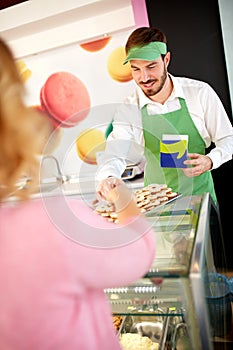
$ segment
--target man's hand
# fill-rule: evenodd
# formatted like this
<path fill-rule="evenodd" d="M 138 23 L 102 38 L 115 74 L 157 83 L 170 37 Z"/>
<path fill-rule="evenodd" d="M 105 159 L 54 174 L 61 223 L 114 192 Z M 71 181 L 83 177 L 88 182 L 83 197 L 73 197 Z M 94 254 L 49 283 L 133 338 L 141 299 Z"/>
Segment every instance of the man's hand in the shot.
<path fill-rule="evenodd" d="M 184 173 L 187 177 L 192 177 L 200 175 L 203 173 L 212 169 L 212 161 L 208 156 L 195 153 L 189 153 L 187 158 L 191 158 L 183 162 L 185 164 L 189 166 L 186 168 L 182 168 L 182 169 Z"/>

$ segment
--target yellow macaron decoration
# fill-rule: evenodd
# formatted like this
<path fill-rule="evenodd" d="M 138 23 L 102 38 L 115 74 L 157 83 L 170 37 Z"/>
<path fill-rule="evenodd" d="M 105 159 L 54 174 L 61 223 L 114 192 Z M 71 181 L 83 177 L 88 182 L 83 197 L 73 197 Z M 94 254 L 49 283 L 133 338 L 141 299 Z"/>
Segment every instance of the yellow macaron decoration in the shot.
<path fill-rule="evenodd" d="M 24 83 L 29 79 L 32 74 L 31 70 L 27 67 L 25 62 L 22 60 L 18 60 L 20 61 L 16 61 L 16 65 L 19 72 L 21 78 Z"/>
<path fill-rule="evenodd" d="M 104 151 L 106 144 L 106 142 L 104 132 L 98 129 L 92 128 L 94 129 L 87 129 L 81 132 L 77 138 L 76 141 L 76 152 L 80 159 L 86 163 L 91 164 L 96 164 L 97 162 L 96 158 L 98 152 Z"/>
<path fill-rule="evenodd" d="M 125 48 L 123 46 L 117 48 L 112 51 L 108 58 L 107 65 L 108 72 L 112 79 L 113 79 L 119 82 L 127 82 L 131 80 L 132 80 L 132 76 L 130 64 L 128 63 L 124 65 L 123 64 L 123 63 L 126 58 Z"/>

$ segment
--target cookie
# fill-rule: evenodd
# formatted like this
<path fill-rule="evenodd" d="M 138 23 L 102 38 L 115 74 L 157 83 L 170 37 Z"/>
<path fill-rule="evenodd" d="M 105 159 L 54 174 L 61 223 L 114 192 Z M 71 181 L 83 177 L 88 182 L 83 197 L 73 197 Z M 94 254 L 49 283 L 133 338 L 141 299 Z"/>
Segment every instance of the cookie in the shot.
<path fill-rule="evenodd" d="M 145 199 L 142 201 L 137 203 L 138 207 L 141 208 L 149 204 L 150 202 L 150 200 L 149 199 Z"/>

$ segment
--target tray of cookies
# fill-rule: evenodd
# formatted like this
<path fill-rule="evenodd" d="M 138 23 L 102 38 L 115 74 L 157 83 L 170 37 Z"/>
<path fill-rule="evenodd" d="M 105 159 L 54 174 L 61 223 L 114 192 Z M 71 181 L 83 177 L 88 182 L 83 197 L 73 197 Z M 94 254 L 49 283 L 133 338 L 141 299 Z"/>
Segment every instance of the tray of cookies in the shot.
<path fill-rule="evenodd" d="M 135 195 L 138 207 L 141 209 L 141 212 L 145 212 L 150 211 L 155 208 L 157 208 L 169 203 L 175 199 L 176 199 L 182 195 L 175 192 L 169 187 L 165 184 L 151 184 L 141 189 L 137 189 L 134 191 L 134 195 Z"/>
<path fill-rule="evenodd" d="M 137 189 L 133 191 L 137 205 L 140 208 L 141 212 L 145 213 L 150 211 L 154 209 L 158 209 L 179 198 L 181 195 L 174 191 L 169 187 L 165 184 L 151 184 L 141 189 Z M 94 207 L 94 211 L 98 214 L 110 221 L 117 223 L 118 221 L 117 213 L 115 211 L 113 204 L 106 202 L 98 202 Z"/>

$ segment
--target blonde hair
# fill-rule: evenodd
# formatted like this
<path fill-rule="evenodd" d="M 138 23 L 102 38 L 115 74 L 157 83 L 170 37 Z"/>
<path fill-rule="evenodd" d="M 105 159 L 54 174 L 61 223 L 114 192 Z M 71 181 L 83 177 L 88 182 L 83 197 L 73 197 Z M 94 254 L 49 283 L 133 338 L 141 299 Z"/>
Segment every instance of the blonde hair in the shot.
<path fill-rule="evenodd" d="M 30 195 L 38 184 L 39 178 L 39 168 L 40 164 L 39 157 L 43 152 L 43 148 L 51 132 L 51 125 L 47 119 L 38 111 L 35 108 L 26 106 L 23 99 L 25 91 L 24 84 L 20 77 L 14 58 L 13 54 L 7 44 L 0 38 L 0 202 L 13 195 L 22 199 L 28 199 Z M 20 190 L 18 184 L 24 178 L 30 178 L 30 186 L 26 186 Z"/>

